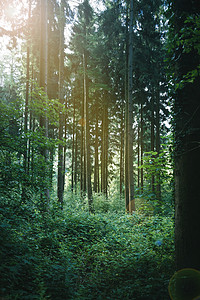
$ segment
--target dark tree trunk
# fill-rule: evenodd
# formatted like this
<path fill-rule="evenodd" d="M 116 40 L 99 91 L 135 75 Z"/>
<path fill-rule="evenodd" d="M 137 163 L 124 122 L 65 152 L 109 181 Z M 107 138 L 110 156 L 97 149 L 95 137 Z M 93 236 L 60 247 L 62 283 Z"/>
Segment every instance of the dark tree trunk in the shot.
<path fill-rule="evenodd" d="M 121 130 L 120 134 L 121 136 L 120 145 L 120 195 L 124 194 L 123 193 L 124 177 L 124 103 L 122 103 L 121 121 L 120 132 Z"/>
<path fill-rule="evenodd" d="M 198 76 L 193 83 L 185 83 L 182 89 L 177 89 L 175 96 L 175 104 L 174 108 L 175 112 L 175 229 L 176 269 L 191 268 L 200 269 L 200 257 L 199 253 L 200 235 L 200 224 L 199 220 L 200 204 L 200 189 L 199 185 L 200 173 L 200 84 L 199 86 L 200 77 Z M 185 27 L 185 16 L 200 13 L 200 3 L 196 0 L 183 0 L 174 2 L 175 18 L 175 29 L 180 38 L 181 34 L 180 32 L 181 28 Z M 184 52 L 180 43 L 176 56 L 176 66 L 178 81 L 182 80 L 183 75 L 192 70 L 196 69 L 200 62 L 200 57 L 196 50 L 192 50 L 188 53 Z"/>
<path fill-rule="evenodd" d="M 152 153 L 155 149 L 154 150 L 155 138 L 155 131 L 154 127 L 155 123 L 155 113 L 154 98 L 154 94 L 153 92 L 151 99 L 151 149 Z M 152 191 L 154 194 L 155 190 L 155 178 L 154 174 L 152 174 L 151 179 L 151 185 Z"/>
<path fill-rule="evenodd" d="M 140 125 L 138 121 L 138 134 L 137 145 L 137 149 L 138 165 L 138 181 L 137 183 L 138 187 L 138 191 L 140 188 Z"/>
<path fill-rule="evenodd" d="M 108 175 L 108 111 L 107 96 L 107 92 L 104 96 L 103 103 L 102 123 L 102 132 L 101 151 L 101 191 L 107 198 L 107 193 Z"/>
<path fill-rule="evenodd" d="M 128 55 L 129 50 L 128 45 L 129 41 L 128 34 L 128 4 L 127 2 L 126 19 L 126 44 L 125 51 L 126 55 L 125 60 L 125 124 L 124 141 L 125 139 L 124 146 L 125 147 L 124 154 L 124 173 L 125 197 L 125 208 L 126 212 L 129 212 L 129 196 L 128 177 Z"/>
<path fill-rule="evenodd" d="M 67 117 L 68 103 L 66 99 L 65 104 L 65 109 L 64 124 L 64 142 L 63 157 L 63 192 L 64 190 L 65 184 L 65 180 L 66 164 L 66 151 L 67 147 L 66 143 L 67 139 Z"/>
<path fill-rule="evenodd" d="M 85 126 L 84 113 L 84 95 L 83 97 L 81 111 L 81 122 L 80 120 L 81 128 L 81 145 L 80 162 L 80 186 L 81 194 L 83 197 L 86 191 L 86 186 L 85 177 L 86 179 L 85 172 L 85 162 L 84 164 L 85 159 L 84 142 L 84 130 Z"/>
<path fill-rule="evenodd" d="M 60 36 L 59 55 L 59 100 L 61 104 L 64 104 L 64 35 L 65 19 L 64 6 L 64 2 L 65 1 L 61 0 L 60 8 L 59 25 Z M 64 176 L 63 178 L 64 168 L 64 155 L 63 150 L 64 152 L 63 141 L 64 119 L 63 113 L 61 112 L 60 111 L 59 118 L 59 132 L 58 136 L 59 136 L 58 157 L 58 175 L 57 188 L 57 192 L 58 200 L 63 207 L 64 181 L 63 183 Z"/>
<path fill-rule="evenodd" d="M 71 189 L 73 193 L 74 191 L 74 171 L 75 167 L 74 169 L 75 157 L 75 124 L 76 120 L 75 113 L 75 105 L 76 105 L 75 101 L 75 97 L 74 96 L 73 105 L 73 125 L 72 140 L 72 164 L 71 173 L 72 171 L 71 176 Z"/>
<path fill-rule="evenodd" d="M 140 151 L 141 151 L 140 155 L 141 167 L 143 164 L 143 158 L 144 148 L 143 133 L 144 129 L 143 126 L 144 128 L 143 113 L 143 105 L 141 102 L 140 115 L 140 121 L 141 125 L 140 136 L 140 145 L 141 143 Z M 144 185 L 144 179 L 143 172 L 143 168 L 141 168 L 141 193 L 143 193 Z"/>
<path fill-rule="evenodd" d="M 29 108 L 29 94 L 30 74 L 30 70 L 29 72 L 30 66 L 30 54 L 29 35 L 29 27 L 28 29 L 27 48 L 26 70 L 26 88 L 25 103 L 24 122 L 24 131 L 25 135 L 24 140 L 24 155 L 23 160 L 24 170 L 25 174 L 29 174 L 29 165 L 28 160 L 29 156 L 30 144 L 30 139 L 27 138 L 28 128 L 28 122 L 29 112 L 28 114 Z M 22 188 L 22 199 L 25 200 L 26 200 L 27 194 L 26 192 L 27 188 L 27 183 L 26 178 L 25 176 Z M 28 18 L 30 22 L 31 7 L 31 3 L 29 0 L 29 9 Z M 29 124 L 29 128 L 30 130 L 30 126 Z"/>
<path fill-rule="evenodd" d="M 78 127 L 76 123 L 75 138 L 75 146 L 74 161 L 74 179 L 75 193 L 77 193 L 77 180 L 78 172 L 77 174 L 78 166 Z"/>
<path fill-rule="evenodd" d="M 27 54 L 26 79 L 26 90 L 25 107 L 24 130 L 25 134 L 27 134 L 28 130 L 28 118 L 29 100 L 29 88 L 30 76 L 29 72 L 30 66 L 30 47 L 28 43 L 27 48 Z M 24 167 L 25 173 L 29 173 L 28 164 L 27 157 L 28 159 L 28 141 L 26 136 L 25 137 L 25 141 L 24 158 Z M 30 17 L 30 11 L 29 12 L 29 19 Z M 26 42 L 29 43 L 29 41 Z M 30 10 L 30 8 L 28 9 Z"/>
<path fill-rule="evenodd" d="M 128 177 L 129 197 L 129 212 L 131 213 L 135 210 L 134 195 L 134 189 L 133 168 L 133 117 L 133 0 L 131 0 L 130 3 L 130 14 L 129 35 L 129 50 L 128 71 L 128 120 L 127 124 L 128 144 Z"/>
<path fill-rule="evenodd" d="M 90 134 L 89 115 L 89 95 L 88 84 L 87 65 L 87 59 L 86 50 L 85 50 L 83 55 L 84 81 L 84 110 L 85 130 L 85 148 L 84 146 L 85 152 L 86 174 L 86 186 L 88 201 L 89 212 L 91 213 L 94 211 L 93 206 L 93 197 L 92 193 L 91 176 L 91 171 L 90 152 Z"/>
<path fill-rule="evenodd" d="M 160 153 L 160 99 L 159 82 L 156 91 L 156 124 L 156 150 L 158 157 Z M 161 189 L 160 176 L 160 172 L 159 169 L 156 175 L 156 198 L 161 201 Z"/>
<path fill-rule="evenodd" d="M 99 106 L 97 102 L 96 109 L 96 116 L 95 133 L 95 157 L 94 174 L 94 192 L 99 192 L 99 132 L 98 128 L 99 124 Z"/>

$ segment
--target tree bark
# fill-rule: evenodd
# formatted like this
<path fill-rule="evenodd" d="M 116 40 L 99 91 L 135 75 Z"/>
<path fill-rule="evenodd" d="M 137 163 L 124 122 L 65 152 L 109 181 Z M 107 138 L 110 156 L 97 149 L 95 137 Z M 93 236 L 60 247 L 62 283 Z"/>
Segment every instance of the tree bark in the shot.
<path fill-rule="evenodd" d="M 140 121 L 141 125 L 139 126 L 141 126 L 140 135 L 140 145 L 141 143 L 140 152 L 140 156 L 141 166 L 143 166 L 143 160 L 144 146 L 143 135 L 144 129 L 143 112 L 143 105 L 141 102 L 140 115 Z M 141 169 L 141 193 L 143 193 L 144 189 L 144 174 L 143 176 L 144 171 L 142 167 Z"/>
<path fill-rule="evenodd" d="M 154 152 L 155 148 L 154 150 L 155 138 L 155 125 L 154 127 L 155 123 L 155 112 L 154 97 L 154 93 L 152 93 L 151 100 L 151 151 Z M 152 174 L 151 179 L 151 188 L 153 193 L 155 193 L 155 176 L 156 175 Z"/>
<path fill-rule="evenodd" d="M 121 120 L 120 133 L 121 137 L 120 144 L 120 194 L 122 197 L 123 192 L 124 178 L 124 103 L 122 103 Z"/>
<path fill-rule="evenodd" d="M 102 179 L 101 186 L 102 186 L 101 190 L 103 194 L 107 197 L 107 192 L 108 174 L 108 112 L 107 97 L 107 93 L 105 93 L 103 101 L 103 105 L 102 124 L 102 145 L 101 150 L 102 148 L 101 161 L 101 169 Z"/>
<path fill-rule="evenodd" d="M 199 185 L 200 171 L 200 86 L 199 84 L 200 76 L 197 76 L 193 83 L 185 83 L 182 89 L 176 89 L 174 111 L 175 109 L 175 243 L 176 269 L 191 268 L 200 269 L 200 257 L 199 253 L 200 235 L 199 236 L 200 228 L 199 216 L 200 206 L 200 189 Z M 178 81 L 182 80 L 183 76 L 192 70 L 196 69 L 200 62 L 200 56 L 194 48 L 188 53 L 184 53 L 181 43 L 176 53 L 176 66 Z M 181 34 L 180 30 L 185 26 L 185 16 L 200 13 L 200 6 L 199 1 L 185 0 L 181 1 L 175 1 L 174 5 L 175 19 L 174 23 L 176 32 L 180 38 Z"/>
<path fill-rule="evenodd" d="M 75 191 L 75 195 L 77 192 L 77 182 L 78 172 L 77 174 L 78 168 L 78 127 L 76 122 L 75 135 L 75 147 L 74 151 L 75 149 L 74 158 L 74 181 Z"/>
<path fill-rule="evenodd" d="M 86 176 L 86 185 L 88 201 L 89 212 L 91 213 L 94 211 L 93 204 L 92 186 L 91 183 L 91 172 L 90 153 L 90 135 L 89 116 L 89 103 L 88 105 L 89 97 L 88 85 L 87 66 L 87 60 L 86 51 L 85 49 L 83 54 L 84 82 L 84 110 L 85 130 L 85 147 Z"/>
<path fill-rule="evenodd" d="M 129 196 L 128 177 L 128 58 L 129 54 L 128 53 L 129 50 L 128 43 L 128 4 L 127 2 L 126 21 L 126 40 L 125 51 L 126 55 L 125 60 L 125 125 L 124 140 L 125 138 L 124 147 L 125 147 L 124 152 L 124 176 L 125 194 L 125 208 L 126 212 L 129 212 Z"/>
<path fill-rule="evenodd" d="M 95 157 L 94 174 L 94 192 L 99 192 L 99 132 L 98 128 L 99 124 L 99 106 L 97 102 L 96 107 L 96 116 L 95 133 Z"/>
<path fill-rule="evenodd" d="M 140 188 L 140 123 L 138 120 L 138 134 L 137 145 L 137 149 L 138 165 L 138 184 L 137 182 L 138 186 L 138 191 Z"/>
<path fill-rule="evenodd" d="M 84 111 L 84 94 L 83 97 L 81 111 L 81 122 L 80 120 L 81 126 L 81 144 L 80 163 L 80 186 L 81 194 L 83 197 L 86 191 L 86 186 L 85 177 L 86 179 L 85 172 L 85 160 L 84 141 L 84 132 L 85 128 Z"/>
<path fill-rule="evenodd" d="M 48 35 L 47 24 L 48 20 L 47 15 L 47 0 L 41 0 L 41 27 L 40 48 L 40 86 L 44 91 L 47 98 L 47 72 L 48 56 L 47 54 L 48 48 L 47 44 L 48 40 Z M 48 209 L 49 198 L 48 175 L 47 160 L 48 162 L 48 150 L 46 146 L 42 146 L 41 149 L 41 154 L 44 158 L 45 163 L 45 167 L 41 171 L 41 177 L 45 175 L 45 187 L 43 183 L 41 194 L 42 205 L 44 210 Z M 47 116 L 41 115 L 40 120 L 40 127 L 42 130 L 45 137 L 46 138 L 48 138 L 48 121 Z"/>
<path fill-rule="evenodd" d="M 128 71 L 128 122 L 127 126 L 128 140 L 128 177 L 129 197 L 129 212 L 131 213 L 135 210 L 134 195 L 134 189 L 133 168 L 133 117 L 133 1 L 135 0 L 131 0 L 130 5 L 130 16 L 129 37 L 129 50 Z"/>
<path fill-rule="evenodd" d="M 72 166 L 71 181 L 71 191 L 74 192 L 74 171 L 75 167 L 74 169 L 75 157 L 75 124 L 76 120 L 75 113 L 75 105 L 76 105 L 75 101 L 75 97 L 74 95 L 73 104 L 73 125 L 72 140 Z"/>
<path fill-rule="evenodd" d="M 65 19 L 64 6 L 64 2 L 65 1 L 61 0 L 60 6 L 59 25 L 60 40 L 59 51 L 59 100 L 61 104 L 64 104 L 64 37 Z M 64 156 L 63 137 L 64 121 L 64 117 L 62 112 L 60 112 L 59 117 L 59 131 L 58 135 L 59 139 L 58 152 L 58 169 L 57 188 L 57 192 L 58 200 L 60 203 L 62 207 L 63 205 L 64 183 L 63 181 L 64 179 L 63 175 L 64 171 Z"/>
<path fill-rule="evenodd" d="M 157 85 L 156 92 L 156 96 L 155 94 L 156 100 L 156 150 L 158 157 L 160 153 L 160 99 L 159 82 Z M 160 174 L 160 170 L 158 170 L 158 173 L 156 175 L 156 196 L 157 200 L 161 201 L 161 191 Z"/>
<path fill-rule="evenodd" d="M 28 33 L 27 46 L 27 50 L 26 69 L 26 89 L 25 104 L 25 108 L 24 125 L 24 129 L 25 135 L 27 134 L 28 130 L 28 118 L 29 100 L 29 92 L 30 74 L 30 51 L 29 30 L 29 26 L 28 28 Z M 24 167 L 25 173 L 29 173 L 28 164 L 28 141 L 26 135 L 25 137 L 25 141 L 24 158 Z M 31 10 L 31 1 L 29 1 L 29 7 L 28 18 L 30 22 Z"/>
<path fill-rule="evenodd" d="M 30 139 L 28 139 L 27 135 L 29 128 L 28 130 L 29 104 L 29 94 L 30 74 L 30 44 L 29 38 L 30 40 L 29 31 L 29 25 L 28 28 L 27 45 L 27 49 L 26 68 L 26 88 L 25 103 L 24 122 L 24 131 L 25 135 L 24 140 L 24 151 L 23 164 L 24 168 L 25 176 L 22 188 L 22 199 L 25 200 L 27 196 L 26 193 L 27 186 L 26 175 L 30 175 L 29 174 L 29 165 L 30 165 L 28 161 L 29 157 L 30 145 Z M 31 1 L 29 1 L 29 8 L 28 15 L 28 19 L 30 22 L 31 8 Z"/>

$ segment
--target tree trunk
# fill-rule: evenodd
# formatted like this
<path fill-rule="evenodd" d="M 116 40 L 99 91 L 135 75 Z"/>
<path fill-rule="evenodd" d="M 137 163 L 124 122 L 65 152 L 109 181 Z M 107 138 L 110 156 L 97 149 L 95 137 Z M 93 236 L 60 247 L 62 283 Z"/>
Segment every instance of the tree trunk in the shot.
<path fill-rule="evenodd" d="M 199 216 L 200 208 L 200 189 L 199 185 L 200 173 L 200 90 L 200 75 L 197 76 L 193 83 L 185 83 L 182 89 L 177 89 L 175 96 L 175 104 L 174 108 L 175 112 L 175 243 L 176 269 L 191 268 L 200 269 L 200 257 L 199 253 L 200 235 L 199 236 L 200 228 Z M 199 54 L 193 49 L 188 53 L 184 52 L 180 43 L 180 47 L 177 51 L 176 56 L 176 66 L 178 81 L 182 80 L 183 76 L 192 70 L 196 69 L 200 62 Z M 175 1 L 174 5 L 175 11 L 175 29 L 179 37 L 183 34 L 179 31 L 185 26 L 185 16 L 200 13 L 200 8 L 199 1 L 187 0 Z"/>
<path fill-rule="evenodd" d="M 126 55 L 125 60 L 125 128 L 124 137 L 125 141 L 124 146 L 125 147 L 124 154 L 124 175 L 125 195 L 125 208 L 126 212 L 129 212 L 129 197 L 128 178 L 128 39 L 128 3 L 127 3 L 126 22 L 126 47 L 125 51 Z"/>
<path fill-rule="evenodd" d="M 133 1 L 135 0 L 131 0 L 130 5 L 130 17 L 129 38 L 129 50 L 128 71 L 128 122 L 127 126 L 128 142 L 128 177 L 129 197 L 129 212 L 131 213 L 135 210 L 134 195 L 134 190 L 133 169 Z"/>
<path fill-rule="evenodd" d="M 67 144 L 66 146 L 67 136 L 67 113 L 66 113 L 68 108 L 67 105 L 68 107 L 67 103 L 67 99 L 65 102 L 65 110 L 64 125 L 64 143 L 63 156 L 64 154 L 63 161 L 63 190 L 64 192 L 65 180 L 66 164 L 66 152 Z"/>
<path fill-rule="evenodd" d="M 141 166 L 143 166 L 143 159 L 144 147 L 143 134 L 144 130 L 143 126 L 144 128 L 143 113 L 143 104 L 141 103 L 140 113 L 140 117 L 141 121 L 140 120 L 141 125 L 140 136 L 140 142 L 141 146 L 140 149 L 141 153 L 140 156 Z M 143 193 L 144 189 L 144 178 L 143 174 L 144 172 L 143 168 L 141 168 L 141 193 Z"/>
<path fill-rule="evenodd" d="M 23 164 L 25 175 L 26 173 L 24 180 L 23 179 L 22 194 L 22 199 L 25 200 L 26 200 L 27 195 L 26 190 L 27 190 L 27 186 L 26 175 L 30 174 L 29 173 L 29 166 L 30 164 L 28 162 L 30 147 L 30 139 L 27 138 L 28 128 L 28 120 L 29 102 L 29 94 L 30 74 L 30 70 L 29 72 L 30 66 L 30 44 L 29 46 L 30 40 L 29 42 L 30 36 L 29 28 L 28 26 L 27 46 L 27 50 L 26 69 L 26 88 L 25 103 L 24 122 L 24 131 L 25 135 L 24 140 L 24 149 Z M 29 0 L 29 6 L 28 19 L 30 22 L 31 8 L 31 3 Z"/>
<path fill-rule="evenodd" d="M 153 92 L 151 98 L 151 151 L 154 152 L 155 148 L 154 150 L 155 138 L 155 134 L 154 130 L 155 131 L 154 127 L 155 123 L 155 112 L 154 97 L 155 97 Z M 153 173 L 151 176 L 151 185 L 152 193 L 155 193 L 155 176 Z"/>
<path fill-rule="evenodd" d="M 87 61 L 86 50 L 84 50 L 83 58 L 84 78 L 84 110 L 85 130 L 85 153 L 86 173 L 86 185 L 88 201 L 89 212 L 91 213 L 94 211 L 93 206 L 93 197 L 92 193 L 91 176 L 91 172 L 90 153 L 90 133 L 88 105 L 89 96 L 88 85 L 87 66 Z"/>
<path fill-rule="evenodd" d="M 159 86 L 159 82 L 156 91 L 156 125 L 156 151 L 158 154 L 157 153 L 158 157 L 160 153 L 160 97 Z M 161 190 L 160 175 L 160 171 L 159 169 L 156 175 L 156 198 L 161 201 Z"/>
<path fill-rule="evenodd" d="M 96 107 L 96 116 L 95 133 L 95 157 L 94 174 L 94 192 L 98 192 L 99 190 L 99 132 L 98 128 L 99 124 L 99 106 L 97 102 Z"/>
<path fill-rule="evenodd" d="M 120 134 L 121 136 L 120 145 L 120 193 L 121 197 L 123 193 L 124 177 L 124 103 L 122 103 L 121 121 L 120 132 L 121 130 Z"/>
<path fill-rule="evenodd" d="M 65 19 L 64 6 L 64 2 L 65 1 L 61 0 L 60 8 L 59 23 L 60 40 L 59 51 L 59 100 L 61 104 L 64 104 L 64 35 Z M 58 135 L 59 139 L 58 152 L 58 169 L 57 188 L 57 192 L 58 200 L 60 203 L 62 207 L 63 205 L 64 183 L 63 184 L 64 163 L 64 155 L 63 150 L 64 152 L 63 141 L 64 117 L 62 111 L 61 113 L 60 111 L 59 118 L 59 131 Z"/>
<path fill-rule="evenodd" d="M 75 116 L 75 105 L 76 105 L 75 101 L 75 97 L 74 95 L 73 106 L 73 125 L 72 140 L 72 166 L 71 181 L 71 190 L 73 193 L 74 189 L 74 166 L 75 158 L 74 160 L 75 156 L 75 121 L 76 123 Z"/>
<path fill-rule="evenodd" d="M 81 194 L 83 197 L 86 191 L 86 185 L 85 180 L 86 176 L 85 175 L 85 165 L 84 161 L 85 161 L 84 141 L 84 130 L 85 126 L 84 113 L 84 94 L 83 97 L 81 111 L 81 122 L 80 120 L 81 126 L 81 144 L 80 165 L 80 186 Z"/>
<path fill-rule="evenodd" d="M 74 151 L 75 149 L 74 158 L 74 181 L 75 191 L 75 195 L 77 192 L 77 180 L 78 172 L 77 174 L 78 162 L 78 129 L 77 124 L 76 122 L 75 137 L 75 147 Z"/>
<path fill-rule="evenodd" d="M 26 70 L 26 90 L 25 105 L 25 109 L 24 124 L 25 140 L 24 159 L 24 167 L 25 173 L 29 173 L 28 166 L 28 160 L 27 162 L 28 154 L 28 141 L 26 135 L 28 131 L 28 118 L 29 100 L 29 92 L 30 74 L 30 70 L 29 72 L 30 66 L 30 47 L 29 42 L 30 44 L 29 37 L 29 27 L 28 30 L 28 34 L 27 47 L 27 51 Z M 31 1 L 29 1 L 29 9 L 28 18 L 30 22 L 31 10 Z"/>
<path fill-rule="evenodd" d="M 102 148 L 101 161 L 101 165 L 102 183 L 101 181 L 102 188 L 101 190 L 103 194 L 107 197 L 107 191 L 108 173 L 108 113 L 107 96 L 107 92 L 104 96 L 103 106 L 102 125 L 102 145 L 101 150 Z"/>
<path fill-rule="evenodd" d="M 138 191 L 140 188 L 140 125 L 138 120 L 138 137 L 137 144 L 138 142 L 137 149 L 138 163 L 138 184 L 137 182 L 138 186 Z"/>
<path fill-rule="evenodd" d="M 47 26 L 48 22 L 47 15 L 47 0 L 41 0 L 41 29 L 40 50 L 40 86 L 44 91 L 47 98 L 47 61 L 48 57 L 47 52 L 48 33 Z M 41 153 L 44 158 L 45 164 L 44 168 L 42 168 L 41 173 L 41 177 L 45 175 L 45 182 L 42 187 L 41 196 L 43 209 L 47 211 L 49 199 L 48 174 L 47 162 L 48 160 L 48 150 L 46 146 L 42 146 L 41 149 Z M 41 128 L 46 139 L 48 138 L 48 121 L 47 116 L 41 115 L 40 120 L 40 128 Z"/>

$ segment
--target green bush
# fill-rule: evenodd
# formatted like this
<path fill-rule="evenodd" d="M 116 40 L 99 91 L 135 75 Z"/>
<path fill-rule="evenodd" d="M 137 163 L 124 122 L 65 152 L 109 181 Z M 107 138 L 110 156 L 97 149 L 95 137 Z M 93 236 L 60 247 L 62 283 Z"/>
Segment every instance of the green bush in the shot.
<path fill-rule="evenodd" d="M 0 285 L 0 296 L 6 299 L 54 299 L 58 300 L 69 299 L 134 299 L 138 300 L 143 299 L 168 299 L 167 285 L 170 278 L 174 271 L 173 221 L 170 217 L 150 216 L 136 213 L 132 215 L 114 212 L 100 213 L 89 215 L 86 211 L 78 209 L 72 209 L 68 206 L 62 211 L 54 205 L 48 213 L 41 215 L 34 205 L 25 205 L 19 209 L 11 202 L 1 200 L 0 213 L 0 227 L 1 231 L 0 240 L 0 270 L 1 274 Z"/>

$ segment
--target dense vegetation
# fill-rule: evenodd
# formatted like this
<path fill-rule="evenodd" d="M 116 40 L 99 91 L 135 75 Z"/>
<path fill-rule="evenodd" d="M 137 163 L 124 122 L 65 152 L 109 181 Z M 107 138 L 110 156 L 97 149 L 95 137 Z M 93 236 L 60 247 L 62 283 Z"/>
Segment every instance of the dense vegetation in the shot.
<path fill-rule="evenodd" d="M 103 212 L 105 208 L 101 207 L 101 212 L 91 215 L 84 211 L 82 202 L 74 208 L 72 200 L 68 199 L 68 204 L 61 213 L 59 207 L 52 207 L 48 213 L 41 216 L 33 202 L 23 206 L 16 198 L 9 203 L 1 198 L 1 245 L 0 249 L 1 265 L 0 269 L 1 275 L 0 285 L 2 299 L 168 299 L 168 282 L 174 271 L 174 236 L 173 221 L 171 216 L 152 215 L 152 211 L 145 210 L 146 214 L 138 213 L 131 215 L 126 215 L 122 212 L 114 212 L 110 210 Z"/>
<path fill-rule="evenodd" d="M 184 268 L 200 269 L 200 261 L 198 252 L 199 232 L 199 161 L 200 156 L 199 63 L 200 6 L 196 0 L 183 0 L 183 7 L 178 1 L 162 0 L 98 0 L 99 10 L 94 1 L 39 0 L 11 0 L 8 6 L 4 0 L 0 4 L 0 187 L 0 299 L 59 299 L 136 299 L 169 299 L 168 286 L 174 271 Z"/>

